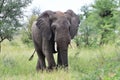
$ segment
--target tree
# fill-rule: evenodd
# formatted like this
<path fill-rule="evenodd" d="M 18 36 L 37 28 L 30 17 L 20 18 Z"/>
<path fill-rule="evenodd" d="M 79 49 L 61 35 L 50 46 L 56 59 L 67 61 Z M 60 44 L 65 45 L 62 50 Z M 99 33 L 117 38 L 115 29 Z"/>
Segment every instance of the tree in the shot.
<path fill-rule="evenodd" d="M 120 21 L 119 23 L 120 19 L 120 14 L 119 14 L 120 12 L 118 6 L 119 8 L 119 1 L 117 0 L 95 0 L 95 3 L 93 5 L 89 6 L 85 6 L 81 7 L 81 10 L 82 14 L 79 14 L 82 16 L 81 21 L 80 28 L 79 26 L 78 36 L 76 36 L 75 41 L 78 46 L 97 46 L 110 43 L 115 43 L 117 39 L 120 39 L 119 34 L 120 36 L 120 27 L 119 29 Z"/>
<path fill-rule="evenodd" d="M 119 21 L 116 21 L 115 17 L 114 19 L 115 13 L 113 12 L 116 12 L 116 8 L 117 9 L 119 4 L 118 1 L 119 0 L 96 0 L 94 6 L 93 4 L 93 8 L 94 8 L 96 13 L 100 16 L 97 18 L 101 20 L 100 23 L 101 23 L 98 27 L 101 31 L 101 36 L 100 45 L 111 42 L 114 42 L 114 40 L 113 40 L 115 36 L 115 32 L 117 25 L 116 27 L 116 23 Z"/>
<path fill-rule="evenodd" d="M 87 21 L 84 21 L 85 20 L 88 18 L 89 12 L 89 8 L 88 10 L 89 6 L 83 6 L 82 5 L 81 10 L 83 13 L 84 20 L 83 20 L 83 24 L 81 26 L 83 30 L 84 28 L 83 32 L 84 30 L 83 34 L 84 40 L 86 46 L 89 45 L 89 36 L 90 32 L 89 34 L 90 30 L 89 25 L 87 25 Z"/>
<path fill-rule="evenodd" d="M 31 0 L 1 0 L 0 3 L 0 43 L 4 41 L 6 39 L 11 40 L 13 37 L 13 35 L 19 28 L 21 26 L 20 19 L 23 18 L 23 8 L 25 8 L 30 2 L 31 4 Z"/>

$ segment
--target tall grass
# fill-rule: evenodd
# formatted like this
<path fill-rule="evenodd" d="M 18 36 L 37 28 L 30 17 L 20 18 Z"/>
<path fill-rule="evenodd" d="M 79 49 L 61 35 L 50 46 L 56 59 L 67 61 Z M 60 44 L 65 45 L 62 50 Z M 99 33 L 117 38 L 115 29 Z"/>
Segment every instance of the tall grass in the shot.
<path fill-rule="evenodd" d="M 102 47 L 96 48 L 79 48 L 79 49 L 74 46 L 69 48 L 69 67 L 68 71 L 60 70 L 49 72 L 36 72 L 35 68 L 36 66 L 37 59 L 37 55 L 36 54 L 32 61 L 28 61 L 29 57 L 30 57 L 34 50 L 34 48 L 32 47 L 28 47 L 23 44 L 22 43 L 19 38 L 16 38 L 14 41 L 10 42 L 7 41 L 7 40 L 3 43 L 2 44 L 2 51 L 0 54 L 0 80 L 120 80 L 120 47 L 117 47 L 113 45 L 106 45 Z M 55 59 L 56 57 L 57 53 L 56 55 L 55 53 Z"/>

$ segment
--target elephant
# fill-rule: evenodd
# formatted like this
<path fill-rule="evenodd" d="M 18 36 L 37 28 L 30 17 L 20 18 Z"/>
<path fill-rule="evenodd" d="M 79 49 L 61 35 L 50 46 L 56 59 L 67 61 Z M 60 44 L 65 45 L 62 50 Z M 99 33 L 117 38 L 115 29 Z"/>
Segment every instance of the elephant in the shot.
<path fill-rule="evenodd" d="M 38 56 L 38 60 L 37 62 L 36 69 L 37 71 L 46 69 L 46 68 L 51 70 L 52 69 L 56 68 L 56 66 L 68 67 L 68 45 L 70 44 L 71 38 L 72 40 L 77 33 L 78 27 L 80 22 L 79 17 L 79 16 L 75 14 L 72 10 L 67 10 L 66 12 L 56 11 L 47 10 L 43 12 L 33 24 L 32 27 L 32 38 L 34 45 L 36 51 Z M 55 63 L 54 54 L 52 53 L 55 53 L 58 52 L 57 60 L 57 64 Z M 57 45 L 57 51 L 55 51 L 55 42 Z M 46 65 L 45 58 L 46 58 L 48 64 L 47 68 Z"/>

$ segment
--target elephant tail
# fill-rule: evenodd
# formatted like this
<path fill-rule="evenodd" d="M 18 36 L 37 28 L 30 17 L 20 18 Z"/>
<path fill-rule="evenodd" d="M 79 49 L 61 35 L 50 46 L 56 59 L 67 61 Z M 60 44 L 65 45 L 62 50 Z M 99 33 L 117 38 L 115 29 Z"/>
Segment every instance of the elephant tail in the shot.
<path fill-rule="evenodd" d="M 35 49 L 33 53 L 29 59 L 30 62 L 33 58 L 35 53 Z"/>

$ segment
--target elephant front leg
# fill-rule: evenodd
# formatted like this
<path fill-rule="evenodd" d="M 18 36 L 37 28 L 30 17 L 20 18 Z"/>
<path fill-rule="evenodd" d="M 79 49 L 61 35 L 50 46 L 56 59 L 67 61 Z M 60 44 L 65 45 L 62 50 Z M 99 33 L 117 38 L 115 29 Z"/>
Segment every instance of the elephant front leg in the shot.
<path fill-rule="evenodd" d="M 60 50 L 58 54 L 58 59 L 57 63 L 58 61 L 58 66 L 60 66 L 64 68 L 67 68 L 68 66 L 68 55 L 67 50 Z"/>
<path fill-rule="evenodd" d="M 68 57 L 67 53 L 62 53 L 61 56 L 62 63 L 63 67 L 68 67 Z"/>
<path fill-rule="evenodd" d="M 61 57 L 59 50 L 58 51 L 57 61 L 57 65 L 58 67 L 62 66 L 62 62 Z"/>
<path fill-rule="evenodd" d="M 47 54 L 46 53 L 46 57 L 48 64 L 48 69 L 54 69 L 56 66 L 53 54 L 51 53 Z"/>
<path fill-rule="evenodd" d="M 36 64 L 36 69 L 37 71 L 46 69 L 45 58 L 41 59 L 38 58 L 37 65 Z"/>

